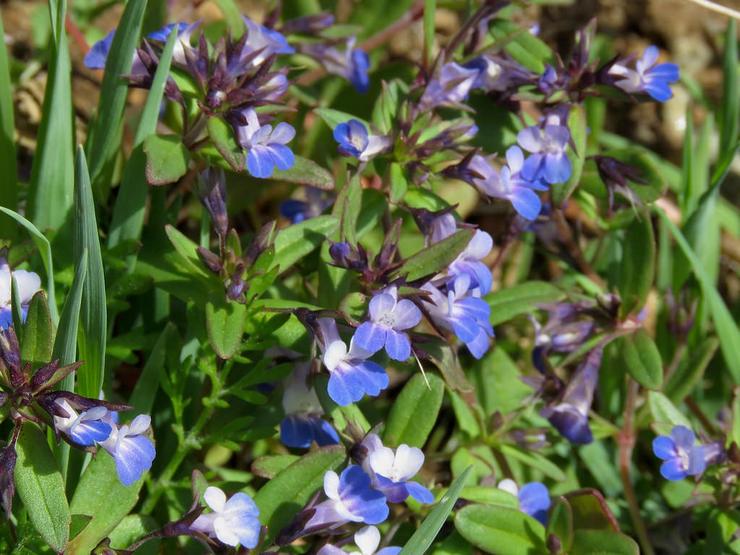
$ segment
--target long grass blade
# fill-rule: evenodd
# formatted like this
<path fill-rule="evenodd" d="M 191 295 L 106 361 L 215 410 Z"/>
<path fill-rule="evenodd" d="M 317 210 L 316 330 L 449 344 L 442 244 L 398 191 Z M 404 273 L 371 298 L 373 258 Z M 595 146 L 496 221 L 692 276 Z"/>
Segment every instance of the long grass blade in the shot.
<path fill-rule="evenodd" d="M 177 37 L 177 29 L 173 28 L 159 62 L 157 70 L 144 107 L 134 141 L 134 149 L 125 169 L 119 192 L 114 209 L 108 243 L 109 248 L 113 248 L 122 241 L 139 239 L 142 233 L 147 194 L 147 186 L 145 176 L 146 157 L 141 146 L 145 138 L 155 132 L 161 103 L 169 72 L 174 47 Z M 136 257 L 132 255 L 129 260 L 129 268 L 133 269 Z"/>
<path fill-rule="evenodd" d="M 71 66 L 64 23 L 66 12 L 66 0 L 55 0 L 49 3 L 54 38 L 49 75 L 44 101 L 42 118 L 38 135 L 38 144 L 32 168 L 29 197 L 29 212 L 31 221 L 41 230 L 57 229 L 63 224 L 71 209 L 73 202 L 74 180 L 74 122 L 71 95 Z"/>
<path fill-rule="evenodd" d="M 124 110 L 129 86 L 123 76 L 130 73 L 136 47 L 138 43 L 147 0 L 130 0 L 127 4 L 113 40 L 108 58 L 107 58 L 96 119 L 89 133 L 86 150 L 90 161 L 90 176 L 97 189 L 101 185 L 98 181 L 104 170 L 115 155 L 120 145 L 120 141 Z"/>
<path fill-rule="evenodd" d="M 0 206 L 0 211 L 8 216 L 28 231 L 38 250 L 46 273 L 47 281 L 47 288 L 46 290 L 49 302 L 49 307 L 53 322 L 56 325 L 59 319 L 56 303 L 55 292 L 54 275 L 51 246 L 49 240 L 28 220 L 19 214 L 7 208 Z"/>
<path fill-rule="evenodd" d="M 76 260 L 80 260 L 85 249 L 88 255 L 85 285 L 84 283 L 81 306 L 81 328 L 79 336 L 80 358 L 86 362 L 78 371 L 78 393 L 84 396 L 97 398 L 103 381 L 105 365 L 105 354 L 107 331 L 107 314 L 104 272 L 94 206 L 91 183 L 83 149 L 78 146 L 76 165 L 74 234 L 74 255 Z"/>
<path fill-rule="evenodd" d="M 14 119 L 11 80 L 9 66 L 9 59 L 7 50 L 4 41 L 0 44 L 0 168 L 3 168 L 3 184 L 0 188 L 0 205 L 16 211 L 18 194 L 16 152 L 14 137 Z M 0 238 L 14 238 L 17 227 L 8 221 L 1 221 L 0 226 Z M 0 37 L 4 37 L 5 33 L 1 13 L 0 16 Z"/>

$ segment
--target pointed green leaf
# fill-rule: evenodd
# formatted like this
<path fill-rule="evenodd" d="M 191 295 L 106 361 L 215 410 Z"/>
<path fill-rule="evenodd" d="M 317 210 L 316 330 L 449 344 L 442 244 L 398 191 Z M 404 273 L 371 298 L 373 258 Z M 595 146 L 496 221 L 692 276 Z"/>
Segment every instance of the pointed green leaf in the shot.
<path fill-rule="evenodd" d="M 624 251 L 619 271 L 618 288 L 622 301 L 620 312 L 624 316 L 642 308 L 654 281 L 656 260 L 655 254 L 656 246 L 652 224 L 646 212 L 634 219 L 626 231 L 624 241 Z"/>
<path fill-rule="evenodd" d="M 448 267 L 467 246 L 475 233 L 474 229 L 460 229 L 452 235 L 418 252 L 406 259 L 402 266 L 393 273 L 394 277 L 404 277 L 409 283 L 432 276 Z"/>
<path fill-rule="evenodd" d="M 481 505 L 470 505 L 459 510 L 455 517 L 455 526 L 459 533 L 472 544 L 487 553 L 498 555 L 530 555 L 534 553 L 547 553 L 544 528 L 538 521 L 516 508 Z"/>
<path fill-rule="evenodd" d="M 637 543 L 629 537 L 619 532 L 614 532 L 598 530 L 575 530 L 572 547 L 569 553 L 572 555 L 639 555 L 640 551 Z"/>
<path fill-rule="evenodd" d="M 243 334 L 247 310 L 245 304 L 229 301 L 224 298 L 215 302 L 209 301 L 206 305 L 206 323 L 209 341 L 216 354 L 223 359 L 228 359 L 238 352 Z"/>
<path fill-rule="evenodd" d="M 294 164 L 289 170 L 275 170 L 270 179 L 287 182 L 300 185 L 313 187 L 323 190 L 334 190 L 334 179 L 331 173 L 315 162 L 309 159 L 296 155 Z"/>
<path fill-rule="evenodd" d="M 231 169 L 235 172 L 241 172 L 245 170 L 245 155 L 244 150 L 237 141 L 232 127 L 220 117 L 209 117 L 207 121 L 207 129 L 212 143 Z"/>
<path fill-rule="evenodd" d="M 75 260 L 83 259 L 83 251 L 87 250 L 87 262 L 80 314 L 81 327 L 79 336 L 80 358 L 86 362 L 77 372 L 78 393 L 84 396 L 97 398 L 101 389 L 105 368 L 105 354 L 107 334 L 107 319 L 106 290 L 103 265 L 92 191 L 84 151 L 79 146 L 77 154 L 75 189 L 74 248 Z"/>
<path fill-rule="evenodd" d="M 661 393 L 656 391 L 650 391 L 648 398 L 648 406 L 653 420 L 652 425 L 656 431 L 661 434 L 668 435 L 675 426 L 684 426 L 690 429 L 693 427 L 689 421 L 667 397 Z"/>
<path fill-rule="evenodd" d="M 54 330 L 45 293 L 39 290 L 32 299 L 29 305 L 26 317 L 26 322 L 23 327 L 22 360 L 26 362 L 30 362 L 36 367 L 51 361 Z"/>
<path fill-rule="evenodd" d="M 47 442 L 46 433 L 41 431 L 35 424 L 28 422 L 24 424 L 16 445 L 17 460 L 14 473 L 15 484 L 18 495 L 27 511 L 30 519 L 41 536 L 55 551 L 62 552 L 68 539 L 71 520 L 70 508 L 67 502 L 64 483 L 62 476 Z"/>
<path fill-rule="evenodd" d="M 187 173 L 190 154 L 178 136 L 170 135 L 165 136 L 151 135 L 143 141 L 143 151 L 146 156 L 146 180 L 151 185 L 164 185 L 176 182 Z"/>
<path fill-rule="evenodd" d="M 309 219 L 281 230 L 276 234 L 275 245 L 275 255 L 270 268 L 279 267 L 281 273 L 286 271 L 297 262 L 318 248 L 338 227 L 340 221 L 334 216 L 326 215 Z"/>
<path fill-rule="evenodd" d="M 12 85 L 10 73 L 8 52 L 4 40 L 0 46 L 0 166 L 4 172 L 4 180 L 3 185 L 0 189 L 0 205 L 12 210 L 16 210 L 18 193 L 16 152 L 14 134 L 15 136 L 14 110 L 12 94 Z M 16 234 L 15 226 L 3 219 L 0 223 L 0 238 L 13 238 Z M 2 17 L 0 13 L 0 37 L 5 36 Z"/>
<path fill-rule="evenodd" d="M 557 302 L 565 298 L 565 293 L 555 286 L 547 282 L 539 281 L 530 281 L 503 288 L 488 295 L 486 299 L 491 307 L 491 324 L 495 325 L 506 322 L 519 315 L 529 315 L 541 305 Z"/>
<path fill-rule="evenodd" d="M 402 443 L 421 448 L 434 427 L 441 407 L 444 391 L 444 384 L 441 378 L 435 374 L 429 373 L 425 376 L 418 372 L 405 385 L 392 407 L 388 416 L 383 438 L 385 444 L 391 447 L 396 447 Z"/>
<path fill-rule="evenodd" d="M 633 334 L 621 337 L 617 341 L 618 345 L 617 349 L 623 358 L 627 369 L 632 378 L 645 388 L 657 390 L 661 389 L 663 381 L 663 370 L 661 356 L 654 342 L 644 329 L 639 329 Z"/>
<path fill-rule="evenodd" d="M 586 156 L 587 140 L 587 135 L 588 131 L 586 114 L 583 105 L 576 104 L 571 107 L 568 117 L 568 126 L 574 148 L 569 149 L 567 155 L 571 162 L 572 169 L 570 177 L 566 183 L 553 185 L 552 190 L 553 202 L 559 206 L 563 205 L 570 197 L 578 185 L 580 181 Z"/>

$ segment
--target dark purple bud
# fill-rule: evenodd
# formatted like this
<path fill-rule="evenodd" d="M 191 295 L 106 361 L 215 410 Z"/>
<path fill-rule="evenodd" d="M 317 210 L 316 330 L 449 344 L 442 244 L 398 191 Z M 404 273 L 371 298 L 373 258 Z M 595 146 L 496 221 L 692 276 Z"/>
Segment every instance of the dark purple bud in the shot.
<path fill-rule="evenodd" d="M 310 15 L 296 18 L 285 22 L 280 30 L 284 34 L 316 34 L 327 28 L 332 26 L 335 22 L 335 18 L 333 14 L 326 12 Z"/>
<path fill-rule="evenodd" d="M 132 407 L 125 404 L 113 403 L 103 400 L 84 397 L 71 392 L 63 391 L 53 391 L 43 393 L 37 396 L 36 401 L 50 416 L 70 417 L 56 400 L 63 399 L 67 401 L 73 409 L 79 412 L 86 411 L 94 407 L 102 406 L 113 412 L 121 412 L 130 410 Z"/>
<path fill-rule="evenodd" d="M 249 268 L 264 251 L 273 246 L 275 238 L 276 222 L 274 221 L 270 221 L 262 226 L 254 238 L 248 249 L 244 258 L 245 264 Z"/>
<path fill-rule="evenodd" d="M 32 392 L 35 394 L 51 388 L 61 381 L 68 375 L 77 370 L 83 363 L 81 362 L 76 362 L 72 364 L 61 367 L 59 367 L 59 360 L 50 363 L 40 368 L 35 373 L 31 381 Z"/>
<path fill-rule="evenodd" d="M 597 166 L 598 171 L 601 178 L 607 186 L 612 186 L 616 185 L 626 187 L 630 181 L 640 184 L 645 184 L 646 182 L 642 176 L 640 170 L 636 167 L 622 162 L 614 158 L 607 156 L 595 155 L 593 158 Z"/>
<path fill-rule="evenodd" d="M 598 379 L 599 370 L 603 353 L 603 345 L 599 345 L 589 353 L 573 375 L 565 390 L 561 399 L 556 404 L 542 408 L 541 415 L 547 418 L 550 422 L 566 439 L 576 444 L 586 444 L 593 441 L 593 436 L 589 426 L 588 417 Z"/>
<path fill-rule="evenodd" d="M 20 348 L 14 328 L 12 326 L 0 332 L 0 358 L 8 371 L 11 384 L 12 387 L 17 388 L 25 384 L 27 379 L 21 368 L 21 357 Z"/>
<path fill-rule="evenodd" d="M 14 478 L 14 470 L 16 463 L 17 457 L 15 449 L 15 443 L 18 435 L 15 432 L 13 438 L 9 444 L 0 450 L 0 501 L 7 518 L 11 518 L 12 504 L 15 491 Z"/>
<path fill-rule="evenodd" d="M 225 175 L 223 170 L 219 168 L 209 167 L 200 174 L 199 185 L 199 192 L 200 198 L 203 204 L 209 212 L 214 229 L 218 236 L 224 238 L 228 230 L 228 217 L 226 205 L 226 192 Z"/>
<path fill-rule="evenodd" d="M 576 41 L 576 47 L 571 58 L 569 70 L 574 73 L 579 73 L 588 65 L 591 48 L 596 29 L 596 18 L 592 18 L 577 34 Z"/>
<path fill-rule="evenodd" d="M 199 257 L 204 264 L 214 273 L 219 274 L 223 268 L 222 262 L 218 256 L 209 250 L 203 247 L 198 246 L 196 250 Z"/>
<path fill-rule="evenodd" d="M 348 242 L 341 242 L 337 243 L 332 243 L 329 249 L 330 255 L 337 266 L 349 269 L 361 270 L 367 268 L 367 260 L 359 250 L 353 247 Z"/>
<path fill-rule="evenodd" d="M 232 278 L 231 282 L 227 288 L 227 297 L 232 300 L 237 301 L 241 300 L 246 286 L 245 282 L 239 277 L 235 277 L 237 278 Z"/>

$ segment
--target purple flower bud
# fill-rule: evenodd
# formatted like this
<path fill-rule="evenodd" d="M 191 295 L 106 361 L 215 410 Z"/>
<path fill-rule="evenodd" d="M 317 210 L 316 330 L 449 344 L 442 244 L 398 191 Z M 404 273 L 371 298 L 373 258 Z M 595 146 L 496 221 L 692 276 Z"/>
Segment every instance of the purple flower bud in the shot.
<path fill-rule="evenodd" d="M 215 231 L 222 239 L 228 231 L 228 216 L 226 204 L 226 190 L 225 175 L 222 169 L 213 167 L 209 167 L 200 174 L 199 183 L 199 193 L 201 201 L 208 211 Z"/>
<path fill-rule="evenodd" d="M 14 471 L 17 459 L 15 445 L 17 437 L 15 432 L 12 439 L 4 448 L 0 449 L 0 501 L 7 518 L 11 518 L 13 497 L 15 492 Z"/>
<path fill-rule="evenodd" d="M 443 105 L 457 105 L 465 100 L 479 77 L 479 70 L 464 67 L 454 62 L 443 65 L 438 76 L 430 80 L 420 100 L 419 108 L 422 112 Z"/>

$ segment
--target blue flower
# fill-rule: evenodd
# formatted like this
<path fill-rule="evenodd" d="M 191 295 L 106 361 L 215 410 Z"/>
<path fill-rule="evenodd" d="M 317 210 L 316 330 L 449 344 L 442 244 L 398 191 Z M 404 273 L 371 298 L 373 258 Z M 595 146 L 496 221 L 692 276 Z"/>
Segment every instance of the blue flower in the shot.
<path fill-rule="evenodd" d="M 236 493 L 227 500 L 224 492 L 216 487 L 208 487 L 204 493 L 203 497 L 211 512 L 198 516 L 194 522 L 190 525 L 190 529 L 207 535 L 218 540 L 225 545 L 234 547 L 238 545 L 251 549 L 258 545 L 261 528 L 259 518 L 259 510 L 252 498 L 243 492 Z"/>
<path fill-rule="evenodd" d="M 544 127 L 532 126 L 521 130 L 516 138 L 520 146 L 532 154 L 524 162 L 520 170 L 523 177 L 528 180 L 533 181 L 541 180 L 550 184 L 563 183 L 568 180 L 571 174 L 571 164 L 566 152 L 570 139 L 570 133 L 566 125 L 546 123 Z"/>
<path fill-rule="evenodd" d="M 676 64 L 668 63 L 656 64 L 659 54 L 658 47 L 650 46 L 645 51 L 642 57 L 636 62 L 634 71 L 622 63 L 615 63 L 609 70 L 610 75 L 616 76 L 615 86 L 630 94 L 645 93 L 657 101 L 664 102 L 672 97 L 670 84 L 679 80 L 679 68 Z"/>
<path fill-rule="evenodd" d="M 94 43 L 90 49 L 86 54 L 83 60 L 84 65 L 89 69 L 104 69 L 105 65 L 110 49 L 115 33 L 115 29 L 107 34 L 104 38 Z"/>
<path fill-rule="evenodd" d="M 671 431 L 670 436 L 659 436 L 654 439 L 652 445 L 654 454 L 664 461 L 660 468 L 660 472 L 663 477 L 672 481 L 681 480 L 687 477 L 700 475 L 706 469 L 708 452 L 705 445 L 695 445 L 696 439 L 693 431 L 683 426 L 675 426 Z"/>
<path fill-rule="evenodd" d="M 478 229 L 462 253 L 451 263 L 448 269 L 448 273 L 451 277 L 453 281 L 461 276 L 466 275 L 470 278 L 469 289 L 477 288 L 482 295 L 486 294 L 491 290 L 493 278 L 490 269 L 482 261 L 485 257 L 489 255 L 493 246 L 493 241 L 490 235 L 486 232 Z"/>
<path fill-rule="evenodd" d="M 161 42 L 166 42 L 170 34 L 174 28 L 177 28 L 177 32 L 179 36 L 186 31 L 191 25 L 183 21 L 178 23 L 167 24 L 161 28 L 152 32 L 147 35 L 148 38 L 154 40 Z"/>
<path fill-rule="evenodd" d="M 340 338 L 334 321 L 327 318 L 320 318 L 319 323 L 322 335 L 323 363 L 330 373 L 328 392 L 333 401 L 342 406 L 358 401 L 365 395 L 376 396 L 388 386 L 389 380 L 385 371 L 379 364 L 366 360 L 373 354 L 358 346 L 352 338 L 348 351 L 346 344 Z"/>
<path fill-rule="evenodd" d="M 389 502 L 398 503 L 403 502 L 409 495 L 421 503 L 434 503 L 434 496 L 428 489 L 417 482 L 411 480 L 420 470 L 424 462 L 424 454 L 420 449 L 403 444 L 399 445 L 396 451 L 383 445 L 379 437 L 375 434 L 370 434 L 362 441 L 362 446 L 367 449 L 367 454 L 363 462 L 363 467 L 373 480 L 373 487 L 384 493 Z"/>
<path fill-rule="evenodd" d="M 533 181 L 525 178 L 522 174 L 522 169 L 524 165 L 524 157 L 520 148 L 515 145 L 507 150 L 506 155 L 507 165 L 503 166 L 499 172 L 495 171 L 484 157 L 476 155 L 471 159 L 469 167 L 483 177 L 473 179 L 473 184 L 483 193 L 491 197 L 504 199 L 510 201 L 515 210 L 523 217 L 528 220 L 535 220 L 541 211 L 541 201 L 535 191 L 547 190 L 547 186 L 540 180 Z"/>
<path fill-rule="evenodd" d="M 353 341 L 355 345 L 371 353 L 375 353 L 384 347 L 390 358 L 399 361 L 406 361 L 411 354 L 411 345 L 409 337 L 405 330 L 413 328 L 421 321 L 422 315 L 420 309 L 411 301 L 407 299 L 398 300 L 397 287 L 391 286 L 374 294 L 369 304 L 369 320 L 360 325 L 353 336 Z"/>
<path fill-rule="evenodd" d="M 122 484 L 128 486 L 140 479 L 144 472 L 150 469 L 156 454 L 152 440 L 144 434 L 150 428 L 151 418 L 147 415 L 138 415 L 130 424 L 112 428 L 110 436 L 100 444 L 114 458 L 118 476 Z"/>
<path fill-rule="evenodd" d="M 390 146 L 390 141 L 388 137 L 377 135 L 370 135 L 364 124 L 356 119 L 351 119 L 346 122 L 338 124 L 333 131 L 333 135 L 338 144 L 338 150 L 342 155 L 356 158 L 361 161 L 367 161 Z"/>
<path fill-rule="evenodd" d="M 488 91 L 504 92 L 532 80 L 535 76 L 530 72 L 514 61 L 502 56 L 486 54 L 473 59 L 463 66 L 469 69 L 474 69 L 478 71 L 478 75 L 474 83 L 472 88 Z"/>
<path fill-rule="evenodd" d="M 315 391 L 307 385 L 309 364 L 300 364 L 285 384 L 282 403 L 286 416 L 280 424 L 280 439 L 286 446 L 296 448 L 309 448 L 314 441 L 320 446 L 339 444 L 339 436 L 330 423 L 320 418 L 323 411 Z"/>
<path fill-rule="evenodd" d="M 354 541 L 361 555 L 396 555 L 402 551 L 400 547 L 389 546 L 378 550 L 381 538 L 379 530 L 374 526 L 366 526 L 358 530 L 354 535 Z M 317 555 L 346 555 L 346 552 L 339 548 L 329 544 L 327 544 L 318 551 Z"/>
<path fill-rule="evenodd" d="M 367 524 L 379 524 L 386 520 L 390 511 L 384 494 L 372 488 L 371 479 L 360 466 L 350 465 L 339 475 L 333 471 L 327 471 L 324 477 L 324 491 L 328 499 L 318 504 L 313 510 L 313 514 L 304 527 L 306 531 L 335 528 L 349 522 L 361 522 Z"/>
<path fill-rule="evenodd" d="M 551 501 L 547 487 L 543 484 L 539 482 L 532 482 L 524 484 L 520 489 L 512 479 L 505 479 L 498 484 L 498 488 L 508 492 L 517 497 L 519 508 L 521 511 L 536 519 L 544 525 L 546 525 L 547 521 L 548 510 L 551 504 Z"/>
<path fill-rule="evenodd" d="M 260 52 L 252 60 L 253 65 L 259 65 L 270 56 L 277 54 L 291 54 L 295 52 L 295 49 L 289 45 L 286 38 L 279 32 L 259 24 L 244 15 L 243 18 L 247 30 L 246 37 L 241 56 L 243 58 L 254 52 Z"/>
<path fill-rule="evenodd" d="M 421 110 L 428 110 L 441 105 L 455 105 L 464 101 L 479 78 L 479 70 L 465 67 L 453 62 L 442 65 L 439 76 L 430 80 L 420 100 L 419 106 Z"/>
<path fill-rule="evenodd" d="M 478 359 L 482 358 L 490 346 L 493 335 L 493 329 L 490 323 L 490 307 L 487 302 L 480 298 L 479 293 L 472 286 L 471 277 L 467 274 L 463 274 L 454 279 L 446 295 L 431 283 L 426 284 L 421 288 L 430 293 L 429 301 L 424 301 L 430 315 L 436 324 L 442 328 L 453 332 L 463 342 L 474 357 Z"/>
<path fill-rule="evenodd" d="M 108 412 L 105 407 L 99 406 L 91 408 L 78 414 L 72 406 L 64 399 L 57 399 L 55 402 L 58 406 L 67 416 L 54 415 L 54 426 L 59 432 L 64 434 L 76 444 L 85 447 L 92 446 L 96 443 L 100 443 L 108 439 L 112 431 L 111 425 L 103 420 Z"/>
<path fill-rule="evenodd" d="M 29 305 L 33 297 L 40 289 L 41 282 L 40 278 L 36 273 L 23 270 L 17 270 L 11 271 L 10 267 L 6 260 L 0 257 L 0 330 L 7 329 L 13 325 L 12 312 L 12 278 L 14 277 L 17 284 L 21 307 L 21 316 L 24 323 Z"/>
<path fill-rule="evenodd" d="M 352 36 L 346 40 L 345 46 L 342 50 L 324 45 L 316 45 L 306 48 L 306 53 L 312 54 L 325 68 L 329 73 L 343 77 L 351 82 L 358 92 L 365 93 L 369 87 L 369 79 L 368 75 L 369 65 L 369 56 L 361 49 L 355 48 L 356 38 Z"/>
<path fill-rule="evenodd" d="M 252 176 L 260 178 L 269 178 L 273 173 L 276 167 L 280 170 L 286 170 L 292 167 L 295 161 L 294 155 L 286 144 L 294 138 L 295 130 L 289 123 L 281 122 L 273 129 L 271 125 L 261 125 L 254 109 L 248 108 L 241 113 L 246 123 L 237 127 L 237 133 L 240 144 L 247 150 L 247 169 Z"/>
<path fill-rule="evenodd" d="M 288 218 L 291 222 L 295 224 L 320 215 L 325 209 L 332 205 L 333 199 L 327 195 L 324 191 L 313 187 L 304 187 L 305 195 L 305 200 L 293 199 L 289 199 L 283 202 L 280 206 L 280 212 L 283 217 Z"/>

